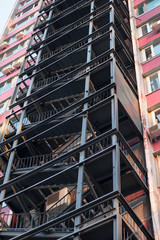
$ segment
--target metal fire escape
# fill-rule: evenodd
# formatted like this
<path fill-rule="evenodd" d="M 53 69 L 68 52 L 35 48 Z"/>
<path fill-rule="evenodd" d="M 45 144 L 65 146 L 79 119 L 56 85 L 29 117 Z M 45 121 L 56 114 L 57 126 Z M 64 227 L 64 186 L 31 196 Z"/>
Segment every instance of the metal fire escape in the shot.
<path fill-rule="evenodd" d="M 0 239 L 31 239 L 65 239 L 84 240 L 97 239 L 106 240 L 145 239 L 153 239 L 147 180 L 143 150 L 141 128 L 136 87 L 127 2 L 120 0 L 43 0 L 40 10 L 20 73 L 19 80 L 15 88 L 10 108 L 11 112 L 3 124 L 1 138 L 0 169 L 3 174 L 0 187 L 1 192 L 0 203 L 5 201 L 14 213 L 10 215 L 2 212 L 0 219 L 1 228 Z M 52 204 L 48 208 L 49 197 L 59 193 Z M 137 195 L 136 201 L 129 201 L 127 197 Z M 143 207 L 143 213 L 136 210 L 141 202 Z M 60 192 L 65 192 L 67 188 L 67 193 L 60 197 Z M 138 198 L 138 192 L 144 193 Z"/>

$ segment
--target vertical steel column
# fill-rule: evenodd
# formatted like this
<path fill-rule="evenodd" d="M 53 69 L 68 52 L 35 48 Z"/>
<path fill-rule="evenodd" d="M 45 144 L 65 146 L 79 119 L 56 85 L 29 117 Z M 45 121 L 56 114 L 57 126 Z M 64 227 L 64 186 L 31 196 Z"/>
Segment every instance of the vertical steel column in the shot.
<path fill-rule="evenodd" d="M 77 186 L 76 201 L 76 209 L 81 207 L 82 203 L 83 187 L 84 170 L 84 166 L 82 163 L 79 167 L 78 174 Z M 84 117 L 83 115 L 82 121 L 81 140 L 81 145 L 85 144 L 86 143 L 87 131 L 87 124 L 88 120 L 87 112 Z M 84 98 L 88 97 L 89 95 L 90 73 L 89 75 L 86 75 L 85 81 Z M 91 61 L 91 51 L 92 47 L 90 43 L 87 48 L 87 63 Z M 89 30 L 88 35 L 92 34 L 93 30 L 93 20 L 92 22 L 93 14 L 90 18 L 89 26 Z M 81 218 L 80 220 L 80 216 L 79 216 L 75 218 L 75 230 L 77 230 L 77 225 L 80 224 Z M 83 152 L 80 152 L 80 158 L 79 162 L 83 162 L 83 161 L 85 158 L 85 151 L 81 151 Z M 93 13 L 94 9 L 94 1 L 91 2 L 90 13 Z M 88 109 L 88 103 L 85 103 L 83 107 L 84 111 Z M 90 38 L 89 37 L 88 42 L 92 42 L 92 38 Z M 73 239 L 77 240 L 80 238 L 77 236 Z M 89 71 L 89 67 L 88 66 L 86 70 Z"/>
<path fill-rule="evenodd" d="M 15 150 L 11 152 L 10 155 L 7 167 L 5 176 L 3 182 L 3 184 L 7 183 L 9 180 L 12 167 L 13 162 L 14 160 L 15 154 Z M 24 109 L 21 114 L 17 129 L 16 134 L 17 136 L 21 131 L 26 110 Z M 28 88 L 26 97 L 30 95 L 32 90 L 32 87 L 34 82 L 35 76 L 33 76 L 30 83 L 29 88 Z M 6 190 L 2 190 L 0 194 L 0 201 L 4 201 L 3 200 L 5 196 Z M 35 65 L 38 65 L 42 50 L 41 49 L 38 53 Z M 43 40 L 45 40 L 47 34 L 48 28 L 48 27 L 44 30 Z M 14 148 L 16 147 L 18 143 L 18 139 L 14 141 L 12 147 Z M 49 19 L 51 19 L 53 10 L 51 10 L 49 14 Z M 23 107 L 26 107 L 28 103 L 28 101 L 25 101 Z M 1 205 L 0 203 L 0 211 L 1 209 L 2 203 Z M 33 73 L 36 73 L 36 70 L 34 70 Z M 43 45 L 42 43 L 41 48 Z"/>
<path fill-rule="evenodd" d="M 118 190 L 120 193 L 121 189 L 121 185 L 120 168 L 120 156 L 119 147 L 117 141 L 117 136 L 115 135 L 113 136 L 112 137 L 112 144 L 117 146 L 116 147 L 112 152 L 112 157 L 113 177 L 113 191 L 114 191 Z M 116 210 L 116 217 L 114 221 L 113 222 L 113 239 L 116 240 L 122 240 L 122 220 L 120 215 L 119 214 L 119 203 L 117 199 L 115 199 L 113 203 L 113 206 Z M 111 114 L 112 128 L 117 128 L 115 129 L 119 130 L 118 113 L 118 101 L 117 96 L 115 93 L 115 89 L 112 89 L 111 92 L 112 96 L 114 93 L 114 97 L 111 101 Z M 116 82 L 115 72 L 116 70 L 116 64 L 115 60 L 114 53 L 111 53 L 112 60 L 110 68 L 111 72 L 111 83 Z M 111 25 L 110 30 L 111 30 L 110 39 L 110 49 L 114 49 L 115 51 L 115 32 L 113 27 Z M 110 13 L 110 23 L 111 21 L 114 25 L 114 9 L 112 5 Z"/>

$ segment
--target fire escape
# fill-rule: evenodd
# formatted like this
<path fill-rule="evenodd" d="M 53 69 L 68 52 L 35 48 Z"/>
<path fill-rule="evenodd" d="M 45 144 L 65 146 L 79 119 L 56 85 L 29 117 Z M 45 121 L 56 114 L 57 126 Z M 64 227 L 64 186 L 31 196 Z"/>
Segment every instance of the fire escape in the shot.
<path fill-rule="evenodd" d="M 29 239 L 61 239 L 88 240 L 93 239 L 110 240 L 114 239 L 119 240 L 133 239 L 149 240 L 153 239 L 151 217 L 148 192 L 147 176 L 143 151 L 142 137 L 135 77 L 134 72 L 134 64 L 131 41 L 128 9 L 126 1 L 118 0 L 43 0 L 28 47 L 27 53 L 22 65 L 18 81 L 10 105 L 11 113 L 4 122 L 1 137 L 0 170 L 3 174 L 0 187 L 0 203 L 6 202 L 14 214 L 1 213 L 0 222 L 1 229 L 0 238 L 16 240 Z M 132 196 L 142 191 L 142 196 L 135 201 L 129 201 L 127 196 Z M 143 214 L 135 209 L 141 201 L 143 205 Z"/>

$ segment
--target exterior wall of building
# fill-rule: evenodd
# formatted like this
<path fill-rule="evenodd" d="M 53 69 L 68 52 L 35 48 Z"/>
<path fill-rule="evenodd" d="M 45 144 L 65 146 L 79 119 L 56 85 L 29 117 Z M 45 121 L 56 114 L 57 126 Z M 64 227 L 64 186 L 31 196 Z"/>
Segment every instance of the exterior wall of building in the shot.
<path fill-rule="evenodd" d="M 92 98 L 92 94 L 98 94 L 99 90 L 102 91 L 104 86 L 106 87 L 108 83 L 106 83 L 106 74 L 110 80 L 109 84 L 115 84 L 116 87 L 113 86 L 108 96 L 112 98 L 108 105 L 107 100 L 106 103 L 105 109 L 102 109 L 102 114 L 100 118 L 98 116 L 90 117 L 90 109 L 88 109 L 90 103 L 89 101 L 83 104 L 82 113 L 83 111 L 88 111 L 87 114 L 83 116 L 83 124 L 78 122 L 74 130 L 75 132 L 71 132 L 68 126 L 67 128 L 64 126 L 64 130 L 70 131 L 67 134 L 71 134 L 71 138 L 74 138 L 73 134 L 79 134 L 77 128 L 80 127 L 80 137 L 78 138 L 78 145 L 76 141 L 71 141 L 72 139 L 66 140 L 64 136 L 63 136 L 62 142 L 59 143 L 56 139 L 61 138 L 62 135 L 64 132 L 60 133 L 58 132 L 56 136 L 54 132 L 50 132 L 51 136 L 45 135 L 40 137 L 39 142 L 42 142 L 42 145 L 38 145 L 36 142 L 31 141 L 31 136 L 28 135 L 27 138 L 28 144 L 25 143 L 25 132 L 23 136 L 23 131 L 26 131 L 20 127 L 25 123 L 22 121 L 27 119 L 26 126 L 32 123 L 37 125 L 41 124 L 41 127 L 40 131 L 43 131 L 45 124 L 43 126 L 40 121 L 46 121 L 48 116 L 52 118 L 55 113 L 52 108 L 56 109 L 56 112 L 63 111 L 64 107 L 61 102 L 62 98 L 64 102 L 64 98 L 67 104 L 67 108 L 73 103 L 68 100 L 65 91 L 68 91 L 67 86 L 65 91 L 62 91 L 62 97 L 58 99 L 58 93 L 47 99 L 47 97 L 37 104 L 34 104 L 34 107 L 29 109 L 21 109 L 22 104 L 18 102 L 21 101 L 21 93 L 17 94 L 15 102 L 12 102 L 12 108 L 14 111 L 19 110 L 19 114 L 21 117 L 18 119 L 17 117 L 17 124 L 14 132 L 16 132 L 15 135 L 20 135 L 22 132 L 24 149 L 19 150 L 19 144 L 21 140 L 21 136 L 19 141 L 19 136 L 14 140 L 13 147 L 16 146 L 18 150 L 15 155 L 15 152 L 12 152 L 14 155 L 10 155 L 8 162 L 11 163 L 10 166 L 7 166 L 7 169 L 12 172 L 11 169 L 14 165 L 18 155 L 18 159 L 17 169 L 24 168 L 27 169 L 29 167 L 36 169 L 37 166 L 41 166 L 47 162 L 46 154 L 50 154 L 51 149 L 53 151 L 56 147 L 51 144 L 55 143 L 59 152 L 53 153 L 52 154 L 55 158 L 60 156 L 62 150 L 67 149 L 69 153 L 79 147 L 79 143 L 81 141 L 81 148 L 91 140 L 96 139 L 108 131 L 108 129 L 114 130 L 115 127 L 119 135 L 114 134 L 111 140 L 113 145 L 113 150 L 111 149 L 111 161 L 105 156 L 105 166 L 109 167 L 109 176 L 113 175 L 113 180 L 103 180 L 107 182 L 103 185 L 98 178 L 97 173 L 103 174 L 104 179 L 107 179 L 106 174 L 106 170 L 104 172 L 102 165 L 98 161 L 96 162 L 97 165 L 93 166 L 93 174 L 95 174 L 95 183 L 97 181 L 98 184 L 92 184 L 93 179 L 88 174 L 84 175 L 84 166 L 78 166 L 78 172 L 76 180 L 73 181 L 73 185 L 77 184 L 77 198 L 73 200 L 76 201 L 76 210 L 82 208 L 83 184 L 86 190 L 86 183 L 83 183 L 83 177 L 85 179 L 86 176 L 88 186 L 92 189 L 91 199 L 92 199 L 92 195 L 99 200 L 99 196 L 100 196 L 111 191 L 110 188 L 114 191 L 117 190 L 119 192 L 118 195 L 120 195 L 121 190 L 124 197 L 123 201 L 128 207 L 129 210 L 122 209 L 120 212 L 120 206 L 116 198 L 114 204 L 116 210 L 116 222 L 114 223 L 114 239 L 118 240 L 126 237 L 126 235 L 132 234 L 129 236 L 136 235 L 137 239 L 140 239 L 140 235 L 144 237 L 148 234 L 149 238 L 146 239 L 153 239 L 148 231 L 152 233 L 152 221 L 151 220 L 149 202 L 148 200 L 148 184 L 146 179 L 146 170 L 145 167 L 144 152 L 142 147 L 141 123 L 139 118 L 138 100 L 137 100 L 136 83 L 135 83 L 134 74 L 132 79 L 132 73 L 134 72 L 133 54 L 130 48 L 131 52 L 129 50 L 128 47 L 131 46 L 130 31 L 128 31 L 129 34 L 126 37 L 127 29 L 130 30 L 129 25 L 127 3 L 121 0 L 122 9 L 122 19 L 117 18 L 117 15 L 114 16 L 116 11 L 116 4 L 118 5 L 118 2 L 113 4 L 109 11 L 112 9 L 110 17 L 108 17 L 109 24 L 114 25 L 115 24 L 115 30 L 112 25 L 106 31 L 101 33 L 101 19 L 99 23 L 97 20 L 92 21 L 92 11 L 97 11 L 97 6 L 93 8 L 94 5 L 92 2 L 90 8 L 89 7 L 91 16 L 89 19 L 89 32 L 87 34 L 87 59 L 84 58 L 82 60 L 78 58 L 83 56 L 83 49 L 80 46 L 84 44 L 84 42 L 80 42 L 80 44 L 73 47 L 77 39 L 73 41 L 72 38 L 71 43 L 69 39 L 66 38 L 68 42 L 67 48 L 70 48 L 66 55 L 64 56 L 67 59 L 68 53 L 72 54 L 73 58 L 68 59 L 66 62 L 60 62 L 60 68 L 56 66 L 55 68 L 48 68 L 49 64 L 55 64 L 54 60 L 52 62 L 49 62 L 50 56 L 59 53 L 59 59 L 57 61 L 61 61 L 61 52 L 65 51 L 66 45 L 64 43 L 66 41 L 62 40 L 60 41 L 60 46 L 57 40 L 58 46 L 56 47 L 53 43 L 56 40 L 54 38 L 52 39 L 52 32 L 56 26 L 60 32 L 64 28 L 65 22 L 60 22 L 60 25 L 57 26 L 53 21 L 45 26 L 45 21 L 49 21 L 57 15 L 54 16 L 54 11 L 52 11 L 52 8 L 48 10 L 45 9 L 45 5 L 50 4 L 51 1 L 43 1 L 44 4 L 45 14 L 42 12 L 37 21 L 37 29 L 42 28 L 43 23 L 46 29 L 41 32 L 41 40 L 40 37 L 36 35 L 38 33 L 36 32 L 32 34 L 31 49 L 27 52 L 31 54 L 25 57 L 24 67 L 21 72 L 22 78 L 21 79 L 26 84 L 22 87 L 21 91 L 25 96 L 22 100 L 25 106 L 28 102 L 27 96 L 31 101 L 35 100 L 30 96 L 35 93 L 31 91 L 35 88 L 36 92 L 42 81 L 41 89 L 38 90 L 41 95 L 36 98 L 43 98 L 43 94 L 46 93 L 46 95 L 51 91 L 53 86 L 51 86 L 51 90 L 47 86 L 49 84 L 53 85 L 53 82 L 49 82 L 48 75 L 53 79 L 55 78 L 57 82 L 57 78 L 59 82 L 59 76 L 63 78 L 67 72 L 70 75 L 74 67 L 78 73 L 76 76 L 80 76 L 78 74 L 84 73 L 86 70 L 92 71 L 92 61 L 97 61 L 94 58 L 100 58 L 106 50 L 107 45 L 108 50 L 111 50 L 111 53 L 107 53 L 104 61 L 108 61 L 109 57 L 113 58 L 108 68 L 106 67 L 105 70 L 108 71 L 108 75 L 104 71 L 104 85 L 99 85 L 99 79 L 103 80 L 103 76 L 98 77 L 86 72 L 85 83 L 83 87 L 78 82 L 78 87 L 76 82 L 74 88 L 69 86 L 69 94 L 75 94 L 77 97 L 77 89 L 83 90 L 85 94 L 83 95 L 88 98 L 88 96 Z M 6 27 L 5 34 L 3 34 L 3 40 L 8 42 L 7 48 L 1 50 L 0 57 L 1 57 L 0 69 L 1 71 L 0 83 L 2 87 L 2 94 L 0 95 L 0 101 L 3 102 L 7 101 L 1 111 L 0 122 L 2 124 L 7 116 L 11 113 L 8 109 L 8 106 L 10 104 L 10 99 L 13 94 L 13 90 L 18 78 L 19 68 L 21 66 L 22 62 L 17 67 L 14 67 L 16 61 L 21 59 L 25 56 L 28 40 L 32 32 L 33 24 L 35 22 L 35 12 L 38 11 L 39 7 L 36 0 L 20 0 L 9 23 L 9 26 Z M 152 189 L 157 186 L 156 183 L 158 180 L 153 176 L 156 175 L 156 167 L 151 168 L 152 164 L 148 161 L 153 160 L 153 154 L 152 153 L 155 145 L 150 144 L 148 137 L 146 141 L 147 129 L 144 136 L 145 145 L 147 141 L 147 145 L 144 146 L 146 147 L 146 151 L 153 149 L 150 155 L 150 159 L 146 152 L 147 168 L 149 174 L 150 195 L 153 197 Z M 43 197 L 41 202 L 45 202 L 47 197 L 50 196 L 48 190 L 52 192 L 50 188 L 44 193 L 41 191 L 36 192 L 33 193 L 33 202 L 32 199 L 27 200 L 28 214 L 32 214 L 27 216 L 32 216 L 34 218 L 36 214 L 41 214 L 36 208 L 34 209 L 30 207 L 36 206 L 35 196 L 40 199 Z M 134 229 L 135 226 L 128 231 L 128 227 L 126 229 L 124 227 L 122 232 L 122 219 L 125 215 L 127 211 L 131 212 L 131 215 L 136 219 L 136 225 L 138 230 Z M 160 217 L 155 215 L 155 207 L 152 206 L 153 222 L 154 224 L 156 240 L 159 233 L 157 229 L 159 222 L 156 223 L 154 222 Z M 16 209 L 14 214 L 12 215 L 18 219 L 17 211 L 23 212 L 20 217 L 26 217 L 24 214 L 23 204 L 18 204 L 13 207 Z M 48 70 L 43 72 L 43 74 L 40 76 L 35 72 L 37 65 L 39 64 Z M 36 48 L 36 44 L 39 44 L 35 39 L 39 37 L 40 41 L 47 40 L 49 43 L 49 48 L 45 46 L 46 42 L 40 43 L 43 50 Z M 78 72 L 78 70 L 75 59 L 81 67 L 84 60 L 84 64 L 88 64 L 83 71 Z M 85 161 L 85 154 L 83 154 L 89 147 L 84 148 L 84 150 L 80 150 L 80 161 Z M 126 31 L 124 35 L 121 34 L 117 28 L 122 24 L 125 28 Z M 151 72 L 154 69 L 147 66 L 147 70 L 143 69 L 143 73 L 141 75 L 145 76 L 145 74 L 151 73 Z M 111 33 L 110 36 L 105 39 L 105 43 L 98 39 L 102 33 L 102 40 L 105 34 Z M 9 74 L 3 74 L 5 66 L 11 65 Z M 150 100 L 150 108 L 149 105 L 146 108 L 150 109 L 150 111 L 153 111 L 152 106 L 154 105 L 154 109 L 156 104 L 153 102 L 153 99 Z M 76 32 L 75 36 L 79 37 L 78 41 L 82 41 L 81 35 L 77 35 L 78 30 L 78 25 L 74 27 Z M 143 111 L 142 111 L 142 122 L 145 130 L 146 125 L 145 121 L 149 118 L 143 117 Z M 47 111 L 48 102 L 51 102 L 50 111 L 52 113 L 49 116 Z M 99 154 L 99 150 L 104 150 L 100 141 L 97 146 L 100 146 L 100 149 L 98 147 L 96 153 Z M 24 155 L 25 155 L 26 159 L 36 159 L 38 160 L 29 161 L 32 164 L 28 166 L 28 162 L 25 160 Z M 10 117 L 10 124 L 11 127 L 15 124 L 14 120 Z M 23 34 L 18 40 L 14 40 L 17 34 Z M 74 55 L 76 53 L 76 48 L 80 47 L 79 51 L 81 52 L 81 54 Z M 98 187 L 94 189 L 95 186 L 100 186 L 99 192 L 103 192 L 97 195 Z M 61 189 L 64 182 L 59 186 L 58 182 L 56 188 Z M 63 66 L 68 64 L 67 61 L 71 64 L 68 69 Z M 11 87 L 7 88 L 8 81 L 11 81 Z M 43 161 L 39 160 L 39 154 L 43 156 Z M 9 209 L 4 208 L 4 212 L 7 215 Z M 101 7 L 102 1 L 95 1 L 97 4 L 100 4 Z M 30 9 L 29 12 L 25 12 L 23 16 L 22 13 L 23 11 L 27 11 L 27 8 Z M 96 47 L 96 44 L 94 45 L 94 41 L 97 41 L 97 38 L 99 42 Z M 101 59 L 98 62 L 95 62 L 95 66 L 101 63 Z M 37 182 L 40 181 L 40 173 L 37 179 L 35 178 Z M 60 103 L 60 107 L 55 107 L 58 101 Z M 74 164 L 77 161 L 75 156 L 70 159 L 74 159 Z M 7 222 L 10 221 L 10 218 L 3 218 Z M 152 36 L 152 42 L 158 39 Z M 109 120 L 107 115 L 111 111 L 111 115 Z M 32 59 L 32 66 L 27 63 Z M 28 73 L 28 81 L 25 77 L 26 72 Z M 89 127 L 87 125 L 86 119 L 89 119 Z M 32 131 L 33 137 L 38 133 Z M 144 1 L 140 1 L 135 4 L 142 4 Z M 31 72 L 34 76 L 30 79 L 29 78 Z M 155 199 L 157 202 L 156 207 L 158 206 L 157 194 Z M 10 53 L 14 47 L 16 52 Z M 59 91 L 55 83 L 55 91 Z M 53 137 L 55 141 L 48 143 Z M 18 222 L 13 227 L 15 229 L 18 226 Z M 132 219 L 130 223 L 126 223 L 135 225 Z M 76 225 L 74 226 L 76 231 L 77 229 L 81 231 Z M 89 38 L 89 34 L 92 34 L 93 39 Z M 5 197 L 2 190 L 2 199 L 4 199 Z M 15 13 L 18 15 L 17 19 L 14 18 Z M 17 89 L 22 86 L 17 83 Z M 72 110 L 69 112 L 69 117 L 72 115 Z M 83 25 L 83 21 L 80 21 L 79 25 Z M 48 93 L 41 92 L 48 89 Z M 95 103 L 97 104 L 99 97 L 97 97 Z M 100 205 L 100 211 L 103 208 L 102 204 Z M 128 212 L 125 220 L 128 221 Z M 84 25 L 83 35 L 86 31 Z M 47 67 L 44 62 L 48 60 Z M 127 182 L 129 176 L 132 180 Z M 9 143 L 12 139 L 8 136 Z M 61 15 L 61 11 L 55 13 Z M 98 35 L 94 36 L 96 31 L 98 32 Z M 98 71 L 101 73 L 101 65 Z M 96 131 L 94 130 L 94 124 L 96 125 Z M 130 131 L 130 134 L 126 131 L 127 128 Z M 71 148 L 65 146 L 71 144 Z M 34 206 L 30 206 L 30 200 Z M 102 9 L 99 10 L 99 14 L 101 14 Z M 155 101 L 158 102 L 158 95 Z M 100 108 L 103 107 L 103 100 Z M 112 229 L 109 226 L 107 231 Z M 65 5 L 60 6 L 65 9 Z M 143 52 L 143 42 L 141 47 Z M 23 87 L 27 91 L 23 92 Z M 146 104 L 145 94 L 144 94 L 145 104 Z M 90 220 L 95 224 L 95 220 Z M 27 224 L 23 226 L 24 228 L 28 226 Z M 76 16 L 78 21 L 79 14 Z M 78 5 L 77 8 L 80 8 L 81 5 Z M 99 49 L 102 43 L 102 49 Z M 35 156 L 36 151 L 39 153 Z M 22 224 L 19 226 L 20 229 L 22 227 Z M 26 18 L 26 20 L 22 23 L 22 21 Z M 51 41 L 47 39 L 51 37 Z M 93 41 L 94 48 L 91 43 Z M 74 127 L 74 119 L 73 119 L 73 127 Z M 115 12 L 112 10 L 115 7 Z M 96 24 L 99 25 L 99 30 Z M 69 33 L 65 32 L 66 36 Z M 94 123 L 96 117 L 97 119 L 96 122 Z M 44 136 L 47 140 L 44 141 Z M 61 137 L 57 136 L 59 133 Z M 8 175 L 8 180 L 6 182 L 10 180 Z M 77 221 L 77 218 L 75 218 L 75 222 Z M 131 65 L 128 65 L 128 61 Z M 142 106 L 140 99 L 140 105 Z M 108 160 L 111 162 L 108 164 Z M 53 173 L 50 173 L 52 177 Z M 145 225 L 141 227 L 143 223 Z M 124 51 L 121 52 L 122 48 Z M 150 63 L 147 61 L 146 64 Z M 107 8 L 111 2 L 108 4 Z M 135 10 L 137 5 L 135 5 Z M 70 19 L 68 20 L 70 24 Z M 121 24 L 119 25 L 119 20 Z M 120 28 L 120 30 L 125 30 Z M 63 35 L 61 36 L 63 40 Z M 154 64 L 154 66 L 159 66 Z M 140 88 L 139 88 L 139 93 L 140 93 Z M 149 92 L 148 94 L 153 94 Z M 73 95 L 68 97 L 73 97 Z M 107 114 L 106 114 L 106 109 L 107 109 Z M 114 144 L 116 148 L 114 149 Z M 46 177 L 44 177 L 44 182 Z M 28 181 L 30 185 L 30 180 Z M 100 215 L 101 212 L 96 217 Z M 120 218 L 119 215 L 122 214 Z M 78 225 L 79 225 L 79 220 L 78 220 Z M 106 234 L 104 239 L 106 239 Z M 144 23 L 146 20 L 143 20 Z M 107 98 L 107 95 L 104 95 Z M 32 116 L 29 114 L 32 113 Z M 98 230 L 101 232 L 101 229 Z M 89 86 L 93 82 L 93 84 Z M 15 104 L 16 107 L 13 106 Z"/>
<path fill-rule="evenodd" d="M 17 1 L 11 15 L 9 20 L 2 34 L 0 41 L 0 132 L 1 134 L 3 122 L 10 113 L 9 108 L 11 98 L 17 81 L 20 68 L 21 64 L 26 53 L 27 45 L 30 37 L 32 33 L 32 31 L 39 7 L 39 0 L 17 0 Z M 11 210 L 6 206 L 4 208 L 2 204 L 2 208 L 1 212 L 5 214 L 7 213 L 11 214 Z M 11 66 L 11 70 L 4 74 L 4 70 L 7 66 Z M 20 39 L 16 35 L 22 32 Z M 3 48 L 4 41 L 6 43 L 6 47 Z M 4 177 L 1 171 L 0 173 L 0 177 Z M 14 63 L 19 61 L 19 63 L 17 64 Z M 6 221 L 12 221 L 9 219 Z"/>
<path fill-rule="evenodd" d="M 143 128 L 144 146 L 145 146 L 146 162 L 148 173 L 150 192 L 152 211 L 152 215 L 154 227 L 155 235 L 155 239 L 160 239 L 160 197 L 159 193 L 160 185 L 159 177 L 160 173 L 159 163 L 160 159 L 159 157 L 160 149 L 160 135 L 159 126 L 160 128 L 159 120 L 160 96 L 160 79 L 159 75 L 160 63 L 160 24 L 158 28 L 160 17 L 160 2 L 156 0 L 148 1 L 134 0 L 136 1 L 129 1 L 130 5 L 131 28 L 132 32 L 132 37 L 135 56 L 136 70 L 137 80 L 138 84 L 139 98 Z"/>

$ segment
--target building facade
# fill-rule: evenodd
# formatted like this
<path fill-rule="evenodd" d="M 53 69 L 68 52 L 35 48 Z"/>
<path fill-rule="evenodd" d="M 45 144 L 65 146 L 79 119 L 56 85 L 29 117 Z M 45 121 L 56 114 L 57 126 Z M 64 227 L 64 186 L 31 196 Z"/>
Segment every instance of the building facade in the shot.
<path fill-rule="evenodd" d="M 40 5 L 39 6 L 39 1 L 25 0 L 17 0 L 15 5 L 3 32 L 0 39 L 0 129 L 1 141 L 3 132 L 2 134 L 3 123 L 7 117 L 10 113 L 9 107 L 11 99 L 18 77 L 19 71 L 25 55 L 29 39 L 31 35 L 33 28 L 39 9 Z M 3 202 L 1 212 L 12 215 L 12 211 L 6 206 L 5 202 Z M 1 167 L 0 176 L 3 178 L 5 171 L 4 165 L 2 160 L 1 162 Z M 11 216 L 7 221 L 9 223 L 11 220 Z M 10 132 L 10 128 L 4 130 Z"/>
<path fill-rule="evenodd" d="M 152 210 L 152 215 L 154 223 L 155 229 L 155 235 L 158 240 L 160 237 L 160 227 L 159 223 L 160 215 L 160 184 L 159 180 L 160 174 L 160 136 L 159 123 L 160 91 L 160 79 L 159 74 L 160 64 L 159 60 L 160 50 L 160 10 L 160 3 L 158 0 L 146 1 L 137 0 L 133 2 L 130 1 L 130 11 L 132 35 L 134 53 L 136 69 L 136 73 L 139 95 L 139 101 L 140 105 L 143 129 L 144 143 L 149 184 L 150 186 L 150 195 Z"/>
<path fill-rule="evenodd" d="M 2 178 L 0 188 L 0 203 L 5 202 L 12 211 L 11 213 L 1 211 L 1 225 L 0 238 L 5 239 L 70 239 L 83 240 L 96 239 L 107 240 L 144 239 L 159 239 L 157 227 L 159 223 L 159 217 L 155 216 L 152 187 L 158 190 L 152 170 L 155 166 L 149 168 L 149 159 L 154 159 L 151 151 L 149 156 L 145 153 L 154 143 L 149 135 L 144 148 L 146 126 L 143 119 L 149 121 L 146 110 L 144 117 L 143 105 L 146 101 L 145 94 L 142 100 L 137 97 L 140 93 L 142 77 L 136 81 L 136 74 L 144 68 L 139 64 L 140 54 L 137 47 L 139 39 L 134 37 L 138 28 L 135 24 L 135 17 L 136 11 L 141 14 L 142 10 L 137 10 L 140 3 L 132 2 L 117 0 L 112 1 L 100 0 L 41 0 L 39 9 L 38 1 L 30 1 L 32 8 L 28 11 L 40 12 L 35 20 L 30 21 L 35 23 L 26 49 L 18 51 L 17 61 L 23 57 L 20 70 L 13 69 L 6 73 L 3 68 L 2 73 L 7 75 L 1 77 L 3 81 L 15 72 L 19 73 L 9 104 L 9 109 L 1 127 L 1 141 L 0 146 L 2 150 L 0 154 Z M 17 6 L 24 3 L 20 12 L 16 7 L 16 14 L 23 19 L 23 13 L 26 1 L 20 1 Z M 6 68 L 5 64 L 10 63 L 10 69 L 16 59 L 12 56 L 9 62 L 3 63 L 7 54 L 2 57 L 2 67 Z M 19 22 L 14 21 L 10 26 L 19 26 Z M 13 30 L 15 34 L 22 32 L 21 26 L 19 31 Z M 7 46 L 2 52 L 7 50 Z"/>

